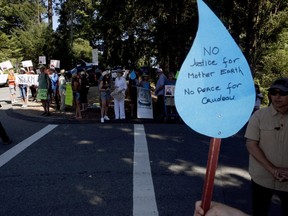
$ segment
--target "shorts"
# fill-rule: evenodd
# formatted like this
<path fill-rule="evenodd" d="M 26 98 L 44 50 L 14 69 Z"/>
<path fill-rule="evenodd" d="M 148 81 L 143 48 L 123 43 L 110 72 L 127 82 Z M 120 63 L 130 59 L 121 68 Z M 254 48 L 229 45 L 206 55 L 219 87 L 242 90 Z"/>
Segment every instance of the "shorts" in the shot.
<path fill-rule="evenodd" d="M 14 85 L 9 85 L 9 90 L 11 95 L 16 94 L 16 89 Z"/>
<path fill-rule="evenodd" d="M 73 92 L 73 96 L 74 100 L 75 100 L 79 101 L 80 99 L 80 93 L 79 92 L 75 92 L 74 94 Z"/>
<path fill-rule="evenodd" d="M 102 101 L 105 101 L 110 100 L 111 97 L 109 92 L 100 92 L 100 97 Z"/>

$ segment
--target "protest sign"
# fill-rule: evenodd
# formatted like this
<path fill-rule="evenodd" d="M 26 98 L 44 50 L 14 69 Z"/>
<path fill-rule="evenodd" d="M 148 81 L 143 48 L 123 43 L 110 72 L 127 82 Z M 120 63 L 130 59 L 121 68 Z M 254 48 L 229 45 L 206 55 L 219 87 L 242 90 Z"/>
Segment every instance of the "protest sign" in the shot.
<path fill-rule="evenodd" d="M 137 118 L 140 118 L 153 119 L 153 107 L 151 94 L 149 89 L 141 88 L 142 87 L 137 87 Z"/>
<path fill-rule="evenodd" d="M 27 61 L 22 61 L 22 66 L 25 68 L 33 67 L 33 64 L 31 60 L 25 60 Z"/>
<path fill-rule="evenodd" d="M 185 60 L 180 70 L 177 80 L 175 90 L 175 101 L 178 112 L 181 116 L 184 122 L 194 130 L 200 133 L 211 137 L 222 138 L 228 137 L 238 132 L 248 120 L 254 107 L 255 95 L 254 83 L 249 66 L 244 56 L 239 48 L 221 22 L 209 8 L 200 0 L 198 1 L 199 13 L 199 25 L 197 34 L 192 47 Z"/>
<path fill-rule="evenodd" d="M 50 67 L 59 68 L 60 68 L 60 60 L 50 60 Z"/>
<path fill-rule="evenodd" d="M 2 85 L 6 83 L 8 78 L 8 74 L 0 74 L 0 85 Z"/>
<path fill-rule="evenodd" d="M 34 74 L 19 74 L 15 76 L 16 80 L 16 83 L 19 84 L 23 84 L 30 85 L 28 86 L 34 85 L 38 86 L 38 75 Z"/>
<path fill-rule="evenodd" d="M 46 63 L 46 56 L 39 56 L 39 64 L 45 65 Z"/>
<path fill-rule="evenodd" d="M 13 67 L 10 61 L 9 60 L 1 63 L 0 62 L 0 66 L 2 70 L 2 71 L 10 69 L 14 68 Z"/>
<path fill-rule="evenodd" d="M 239 131 L 248 120 L 252 112 L 255 101 L 255 90 L 253 80 L 249 66 L 243 54 L 229 33 L 221 22 L 217 17 L 202 0 L 197 0 L 199 15 L 199 21 L 198 30 L 191 49 L 182 65 L 178 75 L 175 90 L 175 102 L 177 110 L 184 122 L 194 130 L 211 138 L 205 179 L 202 196 L 202 206 L 205 214 L 210 206 L 212 196 L 214 180 L 219 154 L 221 139 L 233 135 Z"/>
<path fill-rule="evenodd" d="M 175 85 L 165 85 L 165 89 L 164 94 L 166 97 L 173 97 L 175 93 L 174 94 L 175 90 Z"/>

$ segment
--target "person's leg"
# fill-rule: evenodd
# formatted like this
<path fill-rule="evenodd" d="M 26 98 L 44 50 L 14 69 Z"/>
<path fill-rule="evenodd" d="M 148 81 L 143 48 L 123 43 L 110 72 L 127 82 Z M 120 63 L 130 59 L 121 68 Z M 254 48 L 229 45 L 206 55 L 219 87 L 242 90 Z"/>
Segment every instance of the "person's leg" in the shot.
<path fill-rule="evenodd" d="M 107 114 L 105 112 L 106 110 L 106 100 L 103 100 L 102 98 L 101 111 L 101 118 L 105 117 L 103 116 Z"/>
<path fill-rule="evenodd" d="M 41 99 L 42 106 L 44 110 L 44 113 L 41 114 L 44 115 L 47 113 L 45 100 Z"/>
<path fill-rule="evenodd" d="M 6 131 L 3 126 L 1 122 L 0 123 L 0 136 L 4 144 L 9 144 L 10 140 L 9 136 L 7 135 Z"/>
<path fill-rule="evenodd" d="M 288 214 L 288 192 L 280 191 L 282 192 L 278 192 L 279 197 L 281 201 L 281 205 L 282 213 L 283 216 L 287 216 Z"/>
<path fill-rule="evenodd" d="M 49 95 L 47 100 L 45 100 L 45 105 L 46 109 L 45 109 L 47 113 L 47 115 L 50 115 L 50 100 Z"/>
<path fill-rule="evenodd" d="M 271 201 L 273 194 L 274 193 L 272 189 L 269 189 L 261 186 L 252 181 L 252 206 L 253 216 L 267 216 L 269 212 Z"/>
<path fill-rule="evenodd" d="M 65 109 L 65 96 L 63 92 L 61 90 L 60 93 L 60 110 L 62 113 Z"/>
<path fill-rule="evenodd" d="M 108 116 L 108 112 L 110 101 L 109 95 L 108 97 L 107 95 L 105 102 L 105 109 L 104 116 Z"/>
<path fill-rule="evenodd" d="M 115 119 L 119 119 L 120 115 L 119 117 L 119 108 L 120 110 L 119 105 L 119 101 L 118 100 L 114 98 L 114 109 Z"/>
<path fill-rule="evenodd" d="M 119 101 L 119 103 L 120 117 L 121 119 L 125 119 L 125 113 L 124 100 L 120 100 L 122 101 Z"/>
<path fill-rule="evenodd" d="M 161 120 L 164 116 L 163 117 L 164 108 L 164 96 L 162 95 L 158 95 L 157 98 L 157 118 L 158 116 Z"/>
<path fill-rule="evenodd" d="M 54 94 L 54 98 L 56 106 L 56 110 L 60 110 L 59 96 L 58 91 L 59 90 L 55 90 Z"/>
<path fill-rule="evenodd" d="M 77 103 L 76 107 L 77 105 L 76 110 L 76 118 L 82 119 L 81 109 L 81 105 L 80 100 L 79 98 L 76 103 Z"/>

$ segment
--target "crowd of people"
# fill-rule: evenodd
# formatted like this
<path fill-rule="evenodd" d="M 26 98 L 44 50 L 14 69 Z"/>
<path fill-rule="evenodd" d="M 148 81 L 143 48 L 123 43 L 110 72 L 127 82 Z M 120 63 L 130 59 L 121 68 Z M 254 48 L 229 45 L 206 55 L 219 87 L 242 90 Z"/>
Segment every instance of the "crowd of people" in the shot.
<path fill-rule="evenodd" d="M 66 105 L 65 103 L 66 87 L 66 83 L 71 82 L 72 84 L 75 108 L 75 118 L 81 118 L 81 113 L 79 113 L 79 110 L 83 111 L 87 109 L 88 105 L 88 100 L 87 98 L 89 86 L 88 79 L 88 74 L 84 71 L 80 73 L 76 73 L 73 77 L 62 68 L 59 73 L 53 66 L 47 68 L 43 65 L 40 65 L 36 73 L 35 73 L 33 69 L 29 68 L 28 69 L 20 68 L 18 74 L 22 75 L 24 74 L 38 74 L 38 85 L 32 85 L 16 83 L 16 77 L 13 69 L 9 69 L 8 79 L 8 83 L 10 95 L 11 103 L 13 105 L 21 103 L 23 108 L 27 107 L 29 97 L 28 96 L 29 92 L 28 91 L 29 89 L 32 97 L 32 101 L 41 102 L 44 112 L 40 115 L 45 116 L 50 116 L 51 112 L 50 111 L 51 104 L 54 103 L 55 105 L 55 110 L 61 112 L 65 112 Z M 17 89 L 20 95 L 19 97 L 21 101 L 17 101 Z M 79 82 L 79 90 L 76 83 Z M 81 102 L 80 99 L 80 94 L 81 96 Z"/>
<path fill-rule="evenodd" d="M 48 68 L 41 64 L 35 73 L 31 67 L 26 69 L 22 68 L 17 73 L 22 74 L 38 74 L 38 85 L 34 85 L 20 84 L 16 83 L 16 78 L 13 69 L 9 70 L 8 80 L 11 103 L 13 105 L 21 103 L 23 108 L 27 107 L 29 99 L 28 94 L 31 93 L 32 101 L 41 102 L 43 109 L 42 116 L 51 116 L 50 110 L 52 103 L 56 112 L 65 112 L 66 108 L 65 96 L 66 94 L 66 84 L 70 81 L 73 93 L 73 103 L 72 107 L 75 111 L 74 119 L 82 119 L 82 112 L 88 109 L 88 92 L 91 75 L 84 70 L 80 72 L 76 72 L 72 74 L 62 69 L 59 72 L 52 66 Z M 157 99 L 155 111 L 155 117 L 161 119 L 164 117 L 164 85 L 175 85 L 176 80 L 173 73 L 169 73 L 168 79 L 161 68 L 156 70 L 156 83 L 155 88 L 151 88 L 151 77 L 149 71 L 132 70 L 127 73 L 124 69 L 118 69 L 113 71 L 109 70 L 101 71 L 99 69 L 97 76 L 92 76 L 93 83 L 97 83 L 99 94 L 99 102 L 101 109 L 100 123 L 108 122 L 112 116 L 108 117 L 108 108 L 112 101 L 114 101 L 114 120 L 125 120 L 127 112 L 125 105 L 128 100 L 130 107 L 130 114 L 129 118 L 137 118 L 137 87 L 148 89 L 151 95 L 154 93 Z M 17 88 L 20 95 L 19 97 L 21 101 L 17 101 Z"/>

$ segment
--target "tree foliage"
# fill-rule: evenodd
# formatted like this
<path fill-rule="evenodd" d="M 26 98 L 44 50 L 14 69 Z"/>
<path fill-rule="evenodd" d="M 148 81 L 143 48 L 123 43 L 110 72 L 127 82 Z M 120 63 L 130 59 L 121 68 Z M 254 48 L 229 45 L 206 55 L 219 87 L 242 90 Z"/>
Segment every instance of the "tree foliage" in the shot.
<path fill-rule="evenodd" d="M 158 66 L 174 72 L 179 70 L 191 46 L 197 30 L 198 21 L 197 0 L 160 0 L 156 1 L 152 0 L 60 0 L 54 3 L 54 8 L 59 18 L 59 25 L 56 31 L 52 31 L 45 19 L 49 15 L 46 6 L 49 0 L 1 0 L 0 5 L 0 61 L 11 59 L 18 61 L 31 59 L 37 63 L 38 55 L 45 55 L 49 59 L 60 59 L 62 67 L 68 69 L 74 67 L 78 59 L 92 60 L 91 50 L 96 48 L 101 51 L 101 67 L 123 66 L 132 68 L 144 66 Z M 204 0 L 221 20 L 227 28 L 246 56 L 256 81 L 267 87 L 271 80 L 280 76 L 288 76 L 287 68 L 288 56 L 287 43 L 288 35 L 288 1 L 278 0 Z M 155 60 L 152 65 L 151 59 Z"/>

